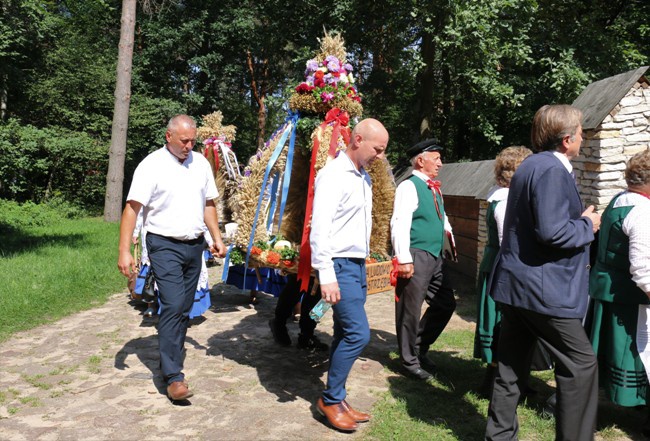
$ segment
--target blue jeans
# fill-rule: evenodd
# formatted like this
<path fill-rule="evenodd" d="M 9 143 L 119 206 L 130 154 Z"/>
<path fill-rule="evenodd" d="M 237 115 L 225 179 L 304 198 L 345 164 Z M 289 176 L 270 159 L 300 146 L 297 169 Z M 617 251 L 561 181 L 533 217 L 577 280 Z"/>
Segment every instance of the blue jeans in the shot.
<path fill-rule="evenodd" d="M 339 403 L 346 398 L 345 384 L 350 371 L 354 363 L 370 340 L 370 330 L 364 306 L 365 305 L 367 288 L 365 263 L 365 259 L 333 258 L 334 267 L 341 295 L 340 301 L 333 306 L 334 336 L 331 348 L 327 385 L 322 397 L 325 404 L 329 405 Z"/>
<path fill-rule="evenodd" d="M 167 384 L 184 379 L 183 368 L 184 352 L 184 344 L 189 321 L 189 314 L 192 308 L 201 268 L 202 253 L 205 245 L 205 239 L 201 237 L 190 241 L 181 241 L 154 234 L 148 233 L 146 237 L 147 247 L 152 270 L 158 287 L 161 310 L 158 325 L 158 331 L 161 373 Z"/>

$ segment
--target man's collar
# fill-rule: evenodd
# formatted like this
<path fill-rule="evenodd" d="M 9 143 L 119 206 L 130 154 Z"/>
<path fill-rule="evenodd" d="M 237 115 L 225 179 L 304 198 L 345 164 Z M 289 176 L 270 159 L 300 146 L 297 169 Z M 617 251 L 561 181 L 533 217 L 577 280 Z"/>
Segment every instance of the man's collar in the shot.
<path fill-rule="evenodd" d="M 430 178 L 425 174 L 417 170 L 413 170 L 412 175 L 413 175 L 421 179 L 425 182 L 432 178 Z"/>
<path fill-rule="evenodd" d="M 566 155 L 556 151 L 553 151 L 552 154 L 561 161 L 564 166 L 570 174 L 574 170 L 569 160 Z"/>

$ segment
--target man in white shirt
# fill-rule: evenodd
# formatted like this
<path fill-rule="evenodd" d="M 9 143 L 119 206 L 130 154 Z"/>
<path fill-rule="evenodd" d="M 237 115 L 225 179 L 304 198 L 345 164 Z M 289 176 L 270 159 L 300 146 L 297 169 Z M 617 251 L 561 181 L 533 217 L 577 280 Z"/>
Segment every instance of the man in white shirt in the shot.
<path fill-rule="evenodd" d="M 446 216 L 439 181 L 434 181 L 442 167 L 441 150 L 435 139 L 427 139 L 406 150 L 413 167 L 413 175 L 398 186 L 395 197 L 393 215 L 391 221 L 391 236 L 394 252 L 399 264 L 396 291 L 396 332 L 401 363 L 404 374 L 415 379 L 426 380 L 432 377 L 431 372 L 436 366 L 425 354 L 444 329 L 455 310 L 456 302 L 443 265 L 444 236 L 451 233 L 451 227 Z M 429 306 L 421 318 L 422 303 L 426 300 Z"/>
<path fill-rule="evenodd" d="M 203 156 L 192 151 L 196 140 L 196 125 L 193 119 L 186 115 L 177 115 L 169 121 L 166 133 L 166 145 L 147 156 L 136 168 L 121 220 L 118 267 L 126 277 L 135 270 L 135 263 L 130 252 L 130 244 L 138 212 L 144 206 L 144 228 L 147 232 L 146 243 L 152 270 L 158 286 L 161 311 L 158 327 L 161 374 L 168 385 L 167 394 L 172 401 L 188 399 L 192 394 L 182 372 L 184 343 L 195 293 L 201 269 L 202 254 L 205 246 L 204 229 L 206 225 L 213 240 L 211 251 L 216 255 L 223 257 L 226 251 L 218 227 L 218 219 L 214 200 L 219 196 L 210 165 Z"/>
<path fill-rule="evenodd" d="M 365 259 L 369 253 L 369 242 L 372 224 L 372 197 L 371 180 L 366 170 L 375 159 L 383 156 L 389 140 L 388 132 L 378 120 L 366 119 L 356 124 L 346 150 L 322 169 L 316 178 L 310 236 L 311 256 L 311 265 L 318 273 L 321 288 L 322 298 L 333 305 L 334 331 L 326 388 L 317 403 L 317 410 L 325 416 L 332 426 L 342 431 L 355 431 L 359 422 L 369 421 L 370 415 L 359 412 L 350 407 L 346 400 L 345 384 L 353 364 L 369 341 L 370 331 L 364 307 L 367 289 Z"/>

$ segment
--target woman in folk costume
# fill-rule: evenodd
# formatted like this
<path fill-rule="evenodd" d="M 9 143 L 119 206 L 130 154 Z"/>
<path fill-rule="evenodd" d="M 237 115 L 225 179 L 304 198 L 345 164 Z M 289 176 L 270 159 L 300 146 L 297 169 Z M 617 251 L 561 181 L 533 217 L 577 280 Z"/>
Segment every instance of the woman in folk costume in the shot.
<path fill-rule="evenodd" d="M 599 364 L 600 383 L 609 399 L 616 404 L 628 407 L 650 404 L 648 400 L 650 369 L 650 230 L 647 223 L 650 218 L 650 150 L 634 155 L 629 161 L 625 173 L 628 189 L 614 197 L 604 212 L 599 235 L 597 259 L 590 276 L 590 294 L 593 300 L 593 320 L 591 328 L 591 339 Z M 643 426 L 644 435 L 650 436 L 650 416 Z"/>
<path fill-rule="evenodd" d="M 488 364 L 484 381 L 480 388 L 480 392 L 489 396 L 494 378 L 497 361 L 497 352 L 498 334 L 501 318 L 500 313 L 494 301 L 487 291 L 489 277 L 503 237 L 503 228 L 509 190 L 510 181 L 516 170 L 523 160 L 532 154 L 531 150 L 522 146 L 512 146 L 504 149 L 496 156 L 494 167 L 495 180 L 497 184 L 489 190 L 487 198 L 488 205 L 486 213 L 487 239 L 482 260 L 479 269 L 479 276 L 477 286 L 477 323 L 474 344 L 474 357 L 479 358 Z M 548 362 L 535 363 L 537 369 L 549 369 Z M 533 357 L 538 359 L 538 353 Z"/>

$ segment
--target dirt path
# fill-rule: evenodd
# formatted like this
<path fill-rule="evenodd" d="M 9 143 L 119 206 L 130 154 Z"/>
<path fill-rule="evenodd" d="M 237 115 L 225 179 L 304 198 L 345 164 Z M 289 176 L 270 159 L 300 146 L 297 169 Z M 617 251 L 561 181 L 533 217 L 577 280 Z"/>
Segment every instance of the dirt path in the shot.
<path fill-rule="evenodd" d="M 73 315 L 52 324 L 17 334 L 0 346 L 0 439 L 23 440 L 58 440 L 243 439 L 351 439 L 348 435 L 332 430 L 315 417 L 313 403 L 322 389 L 326 375 L 327 355 L 311 354 L 292 347 L 282 348 L 272 342 L 268 325 L 276 300 L 266 295 L 255 308 L 247 304 L 248 296 L 232 286 L 214 285 L 212 294 L 213 306 L 201 319 L 195 320 L 187 334 L 185 372 L 195 394 L 189 406 L 174 406 L 164 397 L 165 387 L 158 380 L 157 338 L 153 321 L 142 318 L 141 311 L 128 302 L 126 293 L 115 294 L 103 306 Z M 367 309 L 372 332 L 371 344 L 354 366 L 348 384 L 350 402 L 361 410 L 369 410 L 380 395 L 388 389 L 388 377 L 395 374 L 383 368 L 390 352 L 395 350 L 393 298 L 389 292 L 368 297 Z M 316 330 L 325 342 L 331 340 L 332 321 L 330 313 Z M 290 334 L 297 341 L 298 325 L 289 322 Z M 211 268 L 211 276 L 216 283 L 221 267 Z M 455 318 L 453 326 L 468 326 L 462 320 Z"/>

